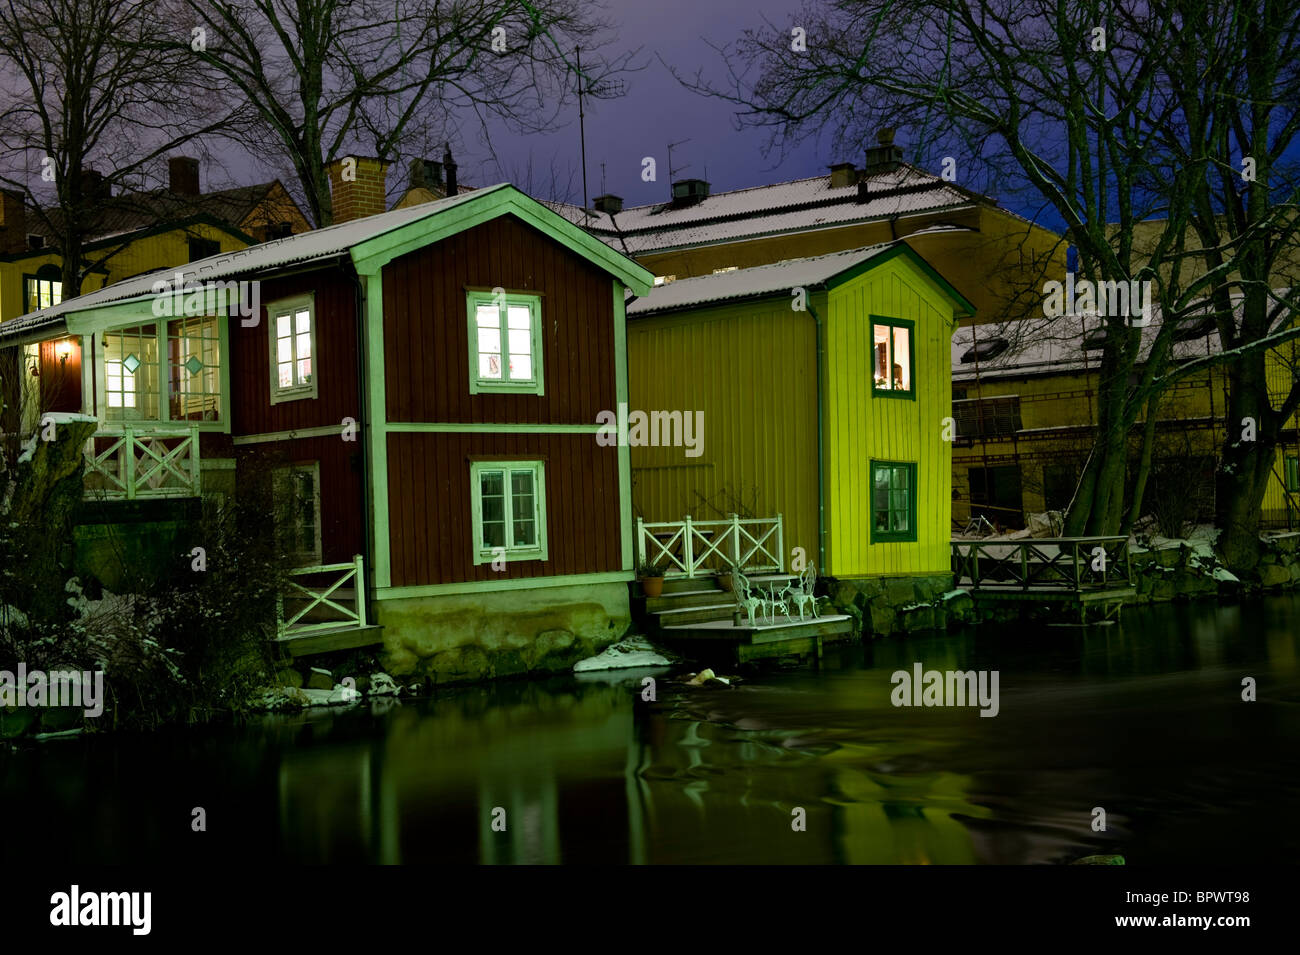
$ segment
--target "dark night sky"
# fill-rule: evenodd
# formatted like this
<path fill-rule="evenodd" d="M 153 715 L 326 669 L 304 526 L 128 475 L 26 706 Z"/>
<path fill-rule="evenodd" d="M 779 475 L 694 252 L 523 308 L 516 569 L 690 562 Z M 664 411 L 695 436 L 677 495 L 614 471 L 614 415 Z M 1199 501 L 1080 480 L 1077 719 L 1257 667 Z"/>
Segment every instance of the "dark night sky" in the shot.
<path fill-rule="evenodd" d="M 692 93 L 676 82 L 659 58 L 689 76 L 702 67 L 717 81 L 725 76 L 719 56 L 704 40 L 720 45 L 736 39 L 744 28 L 759 26 L 763 15 L 782 25 L 798 7 L 795 0 L 608 0 L 608 17 L 619 26 L 614 49 L 644 48 L 636 61 L 647 64 L 645 69 L 627 76 L 627 96 L 611 101 L 589 101 L 586 120 L 589 195 L 601 193 L 601 162 L 606 163 L 606 190 L 622 196 L 630 206 L 669 198 L 666 144 L 689 139 L 672 153 L 679 178 L 707 178 L 718 191 L 822 174 L 830 163 L 839 159 L 807 144 L 778 164 L 778 156 L 762 156 L 765 132 L 758 130 L 737 131 L 732 105 Z M 576 104 L 566 127 L 546 136 L 494 132 L 493 143 L 507 170 L 485 162 L 489 155 L 476 130 L 464 128 L 466 156 L 459 157 L 463 178 L 472 183 L 484 184 L 510 178 L 509 170 L 524 168 L 531 151 L 535 176 L 549 184 L 551 165 L 574 174 L 573 202 L 582 201 Z M 650 184 L 640 180 L 643 156 L 655 156 L 659 181 Z"/>

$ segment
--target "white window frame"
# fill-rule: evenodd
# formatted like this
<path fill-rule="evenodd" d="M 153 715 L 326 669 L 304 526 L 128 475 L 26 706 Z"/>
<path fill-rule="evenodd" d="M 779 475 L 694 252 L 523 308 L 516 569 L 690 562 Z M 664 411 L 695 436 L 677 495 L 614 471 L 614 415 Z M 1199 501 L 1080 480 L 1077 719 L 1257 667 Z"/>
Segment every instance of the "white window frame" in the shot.
<path fill-rule="evenodd" d="M 488 564 L 500 559 L 508 561 L 547 561 L 548 547 L 546 520 L 545 462 L 540 460 L 483 460 L 471 462 L 470 473 L 471 490 L 473 563 L 477 565 Z M 494 553 L 495 548 L 483 547 L 483 531 L 481 488 L 481 474 L 485 471 L 532 470 L 534 478 L 534 519 L 536 527 L 536 545 L 528 547 L 505 545 L 503 554 Z M 507 541 L 512 539 L 513 510 L 510 499 L 510 482 L 507 475 L 504 485 L 505 496 L 504 513 L 507 518 Z"/>
<path fill-rule="evenodd" d="M 304 471 L 311 472 L 313 481 L 314 547 L 312 551 L 296 551 L 289 554 L 291 558 L 305 560 L 308 567 L 323 564 L 322 535 L 322 517 L 320 471 L 320 461 L 304 461 L 273 469 L 273 478 L 276 484 L 274 491 L 278 495 L 281 488 L 287 484 L 290 494 L 293 490 L 293 474 Z M 280 504 L 277 499 L 276 508 L 277 512 Z"/>
<path fill-rule="evenodd" d="M 318 337 L 317 333 L 318 317 L 314 301 L 314 292 L 278 300 L 269 304 L 266 309 L 268 329 L 270 403 L 274 404 L 301 399 L 314 399 L 318 397 L 319 369 Z M 312 363 L 311 382 L 304 384 L 297 384 L 287 387 L 280 387 L 278 378 L 277 316 L 287 313 L 291 316 L 291 326 L 294 313 L 302 309 L 304 303 L 309 313 L 310 359 Z M 298 358 L 295 345 L 294 360 L 294 373 L 296 378 Z M 296 342 L 296 328 L 290 336 L 291 342 Z"/>
<path fill-rule="evenodd" d="M 469 394 L 494 393 L 531 394 L 540 396 L 544 394 L 544 374 L 541 295 L 533 293 L 507 292 L 499 298 L 492 290 L 474 289 L 467 291 L 466 299 L 469 357 Z M 500 327 L 502 334 L 503 357 L 509 356 L 507 310 L 510 305 L 522 305 L 529 308 L 532 369 L 532 377 L 526 380 L 494 379 L 479 377 L 478 328 L 476 314 L 479 304 L 495 304 L 500 306 Z M 508 376 L 508 359 L 504 373 Z"/>
<path fill-rule="evenodd" d="M 168 327 L 173 318 L 138 321 L 98 330 L 81 338 L 83 356 L 93 355 L 93 360 L 83 360 L 83 395 L 94 391 L 96 415 L 101 433 L 121 433 L 127 425 L 137 429 L 174 425 L 209 432 L 231 433 L 231 401 L 229 323 L 223 315 L 217 315 L 218 338 L 220 405 L 218 421 L 170 418 L 170 380 L 168 359 Z M 156 417 L 109 417 L 107 382 L 109 365 L 105 337 L 121 330 L 152 325 L 158 358 L 156 372 L 159 383 L 157 396 L 158 412 Z M 136 396 L 137 408 L 140 396 L 137 392 Z"/>

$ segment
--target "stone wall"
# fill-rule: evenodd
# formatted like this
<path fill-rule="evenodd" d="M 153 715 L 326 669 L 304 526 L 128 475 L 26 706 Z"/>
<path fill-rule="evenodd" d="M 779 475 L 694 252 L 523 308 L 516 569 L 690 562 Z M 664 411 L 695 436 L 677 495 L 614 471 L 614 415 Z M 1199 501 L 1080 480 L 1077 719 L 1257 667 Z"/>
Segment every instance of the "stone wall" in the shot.
<path fill-rule="evenodd" d="M 597 654 L 626 634 L 631 622 L 627 582 L 613 582 L 467 594 L 389 599 L 375 603 L 376 622 L 383 627 L 384 648 L 379 657 L 387 672 L 399 678 L 427 678 L 435 684 L 460 683 L 518 675 L 556 672 L 570 669 L 578 660 Z"/>
<path fill-rule="evenodd" d="M 947 628 L 950 623 L 963 623 L 973 619 L 973 603 L 969 595 L 952 589 L 953 575 L 947 574 L 894 577 L 828 578 L 829 595 L 837 612 L 846 614 L 853 618 L 855 635 L 887 635 L 894 633 Z"/>

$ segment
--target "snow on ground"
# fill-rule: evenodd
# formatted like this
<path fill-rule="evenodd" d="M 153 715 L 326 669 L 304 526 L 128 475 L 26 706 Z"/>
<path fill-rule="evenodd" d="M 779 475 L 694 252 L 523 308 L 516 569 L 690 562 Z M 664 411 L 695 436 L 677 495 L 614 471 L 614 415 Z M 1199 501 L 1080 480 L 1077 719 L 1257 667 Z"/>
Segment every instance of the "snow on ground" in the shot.
<path fill-rule="evenodd" d="M 601 654 L 582 660 L 575 664 L 574 671 L 579 672 L 669 666 L 675 661 L 657 649 L 643 637 L 630 637 L 607 648 Z"/>

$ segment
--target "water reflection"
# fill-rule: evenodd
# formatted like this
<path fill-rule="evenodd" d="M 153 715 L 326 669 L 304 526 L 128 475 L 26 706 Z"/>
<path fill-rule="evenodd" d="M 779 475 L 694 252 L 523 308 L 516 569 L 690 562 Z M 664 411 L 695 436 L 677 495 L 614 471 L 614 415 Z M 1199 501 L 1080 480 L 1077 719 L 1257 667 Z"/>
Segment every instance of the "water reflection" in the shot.
<path fill-rule="evenodd" d="M 66 833 L 85 861 L 193 860 L 196 845 L 176 836 L 174 816 L 204 804 L 223 832 L 198 850 L 206 859 L 272 857 L 303 862 L 546 864 L 573 863 L 872 863 L 945 864 L 1060 862 L 1096 852 L 1123 852 L 1136 862 L 1290 860 L 1300 843 L 1292 808 L 1300 794 L 1300 688 L 1296 665 L 1299 604 L 1291 597 L 1245 607 L 1187 606 L 1128 612 L 1119 626 L 1089 628 L 1010 627 L 885 641 L 828 652 L 821 669 L 764 670 L 729 690 L 678 685 L 660 671 L 657 702 L 641 702 L 641 674 L 511 683 L 449 692 L 432 699 L 272 718 L 242 729 L 130 740 L 88 739 L 6 755 L 0 789 L 6 808 L 34 821 L 0 851 L 21 855 L 51 831 Z M 990 720 L 973 708 L 894 708 L 889 674 L 917 662 L 927 669 L 999 669 L 1002 710 Z M 1240 702 L 1240 679 L 1247 674 L 1259 680 L 1260 703 Z M 1107 807 L 1108 831 L 1091 831 L 1091 809 Z M 801 810 L 805 831 L 791 826 Z"/>

